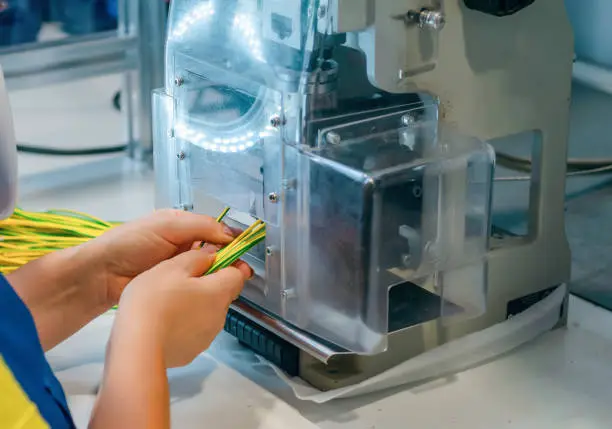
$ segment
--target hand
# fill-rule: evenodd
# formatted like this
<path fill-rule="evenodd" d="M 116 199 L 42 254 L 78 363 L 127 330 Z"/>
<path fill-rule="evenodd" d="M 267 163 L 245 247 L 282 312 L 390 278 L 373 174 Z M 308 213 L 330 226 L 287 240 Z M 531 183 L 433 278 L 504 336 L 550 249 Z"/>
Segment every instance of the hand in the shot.
<path fill-rule="evenodd" d="M 239 295 L 251 272 L 245 264 L 228 268 L 207 276 L 201 277 L 214 263 L 214 253 L 198 250 L 190 250 L 162 263 L 137 277 L 127 286 L 121 298 L 110 347 L 115 347 L 116 343 L 126 344 L 147 343 L 154 349 L 161 349 L 166 368 L 186 365 L 207 348 L 223 328 L 229 306 Z"/>
<path fill-rule="evenodd" d="M 140 220 L 119 226 L 87 244 L 102 263 L 105 277 L 103 283 L 106 306 L 109 307 L 117 304 L 126 285 L 137 276 L 166 260 L 189 250 L 194 247 L 195 242 L 205 241 L 214 245 L 225 245 L 232 241 L 237 232 L 222 224 L 219 224 L 212 218 L 178 210 L 162 210 Z"/>

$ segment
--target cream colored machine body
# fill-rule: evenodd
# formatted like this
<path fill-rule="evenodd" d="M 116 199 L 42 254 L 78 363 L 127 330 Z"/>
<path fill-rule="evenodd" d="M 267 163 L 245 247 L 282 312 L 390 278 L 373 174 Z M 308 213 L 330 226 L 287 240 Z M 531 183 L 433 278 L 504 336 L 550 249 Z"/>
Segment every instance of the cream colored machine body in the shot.
<path fill-rule="evenodd" d="M 572 32 L 562 2 L 555 0 L 496 2 L 472 0 L 175 0 L 172 5 L 167 48 L 166 87 L 156 93 L 156 170 L 159 204 L 214 215 L 224 206 L 231 206 L 230 222 L 242 227 L 257 217 L 267 221 L 267 242 L 245 257 L 257 273 L 229 314 L 226 329 L 246 344 L 287 371 L 324 390 L 354 383 L 446 342 L 489 327 L 519 313 L 570 278 L 570 253 L 564 230 L 564 200 L 573 44 Z M 487 141 L 520 135 L 532 140 L 534 159 L 527 237 L 490 237 L 494 158 Z M 565 322 L 566 305 L 558 323 Z"/>

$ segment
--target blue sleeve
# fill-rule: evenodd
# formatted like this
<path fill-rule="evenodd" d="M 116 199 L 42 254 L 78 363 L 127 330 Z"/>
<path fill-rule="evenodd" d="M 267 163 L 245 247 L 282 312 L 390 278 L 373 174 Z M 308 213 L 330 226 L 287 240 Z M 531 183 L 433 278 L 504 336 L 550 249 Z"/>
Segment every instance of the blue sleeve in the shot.
<path fill-rule="evenodd" d="M 5 278 L 0 275 L 0 354 L 27 396 L 38 408 L 40 414 L 53 429 L 75 428 L 62 387 L 50 368 L 41 345 L 32 315 L 29 310 Z"/>

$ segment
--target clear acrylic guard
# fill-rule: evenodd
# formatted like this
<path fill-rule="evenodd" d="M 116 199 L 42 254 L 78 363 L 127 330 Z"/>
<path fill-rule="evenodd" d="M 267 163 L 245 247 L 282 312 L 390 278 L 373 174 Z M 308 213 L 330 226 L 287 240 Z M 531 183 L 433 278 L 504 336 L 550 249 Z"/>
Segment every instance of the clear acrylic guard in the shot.
<path fill-rule="evenodd" d="M 232 208 L 227 222 L 243 227 L 257 217 L 267 222 L 266 242 L 245 256 L 258 275 L 246 287 L 241 299 L 315 337 L 364 356 L 385 351 L 389 333 L 442 317 L 447 322 L 484 313 L 486 301 L 486 254 L 489 236 L 491 185 L 494 157 L 488 145 L 438 126 L 436 105 L 384 95 L 380 98 L 364 94 L 347 96 L 335 85 L 336 64 L 320 48 L 337 43 L 340 51 L 343 43 L 323 37 L 325 22 L 308 12 L 319 7 L 319 1 L 173 1 L 170 30 L 168 43 L 166 88 L 155 93 L 155 159 L 159 206 L 177 207 L 214 216 L 226 205 Z M 280 40 L 278 31 L 282 23 L 293 32 Z M 344 55 L 359 55 L 347 49 Z"/>

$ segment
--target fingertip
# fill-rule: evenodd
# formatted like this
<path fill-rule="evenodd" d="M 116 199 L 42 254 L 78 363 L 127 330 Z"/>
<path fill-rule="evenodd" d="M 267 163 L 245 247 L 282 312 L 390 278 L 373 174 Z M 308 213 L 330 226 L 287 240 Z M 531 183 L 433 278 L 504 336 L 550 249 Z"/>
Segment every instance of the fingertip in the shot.
<path fill-rule="evenodd" d="M 235 268 L 239 270 L 243 277 L 245 281 L 249 280 L 253 278 L 255 274 L 253 270 L 248 264 L 243 261 L 239 260 L 233 265 Z"/>
<path fill-rule="evenodd" d="M 205 274 L 214 262 L 216 255 L 212 253 L 203 252 L 199 249 L 195 250 L 191 250 L 181 254 L 172 259 L 172 260 L 191 275 L 199 277 Z"/>

